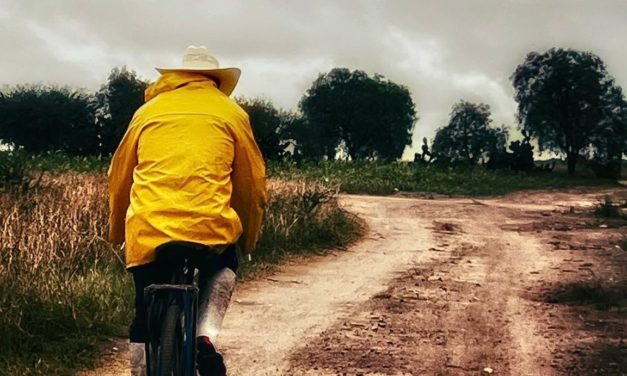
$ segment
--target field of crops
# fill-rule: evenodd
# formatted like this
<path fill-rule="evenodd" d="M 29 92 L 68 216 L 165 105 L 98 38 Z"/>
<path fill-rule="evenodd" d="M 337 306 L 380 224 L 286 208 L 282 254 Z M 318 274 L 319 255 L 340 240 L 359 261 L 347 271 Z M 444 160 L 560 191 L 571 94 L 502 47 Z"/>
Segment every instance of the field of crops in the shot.
<path fill-rule="evenodd" d="M 591 172 L 584 169 L 575 176 L 569 176 L 562 165 L 552 172 L 523 172 L 507 170 L 491 170 L 480 166 L 445 166 L 418 164 L 407 162 L 358 162 L 324 161 L 319 163 L 302 164 L 288 163 L 270 164 L 270 175 L 285 179 L 303 178 L 311 180 L 328 182 L 339 185 L 341 191 L 347 193 L 378 194 L 393 194 L 399 192 L 412 192 L 454 195 L 470 195 L 475 196 L 498 195 L 520 190 L 533 189 L 547 189 L 594 185 L 614 185 L 613 181 L 595 178 Z"/>

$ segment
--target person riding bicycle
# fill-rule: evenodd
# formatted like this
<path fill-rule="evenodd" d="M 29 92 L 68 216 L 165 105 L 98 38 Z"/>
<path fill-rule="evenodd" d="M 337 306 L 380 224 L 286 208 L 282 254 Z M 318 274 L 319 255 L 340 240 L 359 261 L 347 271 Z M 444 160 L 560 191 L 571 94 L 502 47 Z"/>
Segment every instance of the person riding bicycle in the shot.
<path fill-rule="evenodd" d="M 254 138 L 247 113 L 229 98 L 238 81 L 241 71 L 236 68 L 219 68 L 218 61 L 203 47 L 189 46 L 184 54 L 182 68 L 157 68 L 161 76 L 145 92 L 146 103 L 137 110 L 113 158 L 109 169 L 110 241 L 114 244 L 125 244 L 126 267 L 133 275 L 135 287 L 135 316 L 130 328 L 131 375 L 145 375 L 146 310 L 143 293 L 145 287 L 154 283 L 163 283 L 163 272 L 155 262 L 155 247 L 171 241 L 185 241 L 207 245 L 220 253 L 208 268 L 213 275 L 200 281 L 198 328 L 197 333 L 197 367 L 201 376 L 222 376 L 227 374 L 223 360 L 214 345 L 233 291 L 238 263 L 234 245 L 238 244 L 244 254 L 251 254 L 258 240 L 266 197 L 264 161 Z"/>

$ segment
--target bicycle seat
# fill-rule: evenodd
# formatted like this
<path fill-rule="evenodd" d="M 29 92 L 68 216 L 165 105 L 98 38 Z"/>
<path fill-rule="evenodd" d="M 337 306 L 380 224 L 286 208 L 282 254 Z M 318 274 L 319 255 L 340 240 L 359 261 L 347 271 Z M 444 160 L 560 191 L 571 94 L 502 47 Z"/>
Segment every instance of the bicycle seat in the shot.
<path fill-rule="evenodd" d="M 169 265 L 176 265 L 181 264 L 186 260 L 193 265 L 200 265 L 206 263 L 217 254 L 217 250 L 208 246 L 198 243 L 183 241 L 170 241 L 156 247 L 157 262 Z"/>

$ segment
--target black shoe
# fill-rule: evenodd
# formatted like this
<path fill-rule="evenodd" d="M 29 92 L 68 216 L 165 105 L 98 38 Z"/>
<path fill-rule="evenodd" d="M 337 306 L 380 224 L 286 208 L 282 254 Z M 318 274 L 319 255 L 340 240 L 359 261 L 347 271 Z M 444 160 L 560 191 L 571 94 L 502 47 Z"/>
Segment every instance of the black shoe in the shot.
<path fill-rule="evenodd" d="M 197 338 L 197 368 L 200 376 L 226 376 L 226 369 L 222 355 L 217 352 L 208 337 L 202 336 Z"/>

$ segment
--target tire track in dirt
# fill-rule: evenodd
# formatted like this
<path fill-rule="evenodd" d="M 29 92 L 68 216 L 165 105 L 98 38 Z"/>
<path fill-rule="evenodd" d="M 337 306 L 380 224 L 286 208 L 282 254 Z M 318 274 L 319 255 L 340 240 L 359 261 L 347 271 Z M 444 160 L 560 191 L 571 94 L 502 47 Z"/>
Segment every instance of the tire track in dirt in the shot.
<path fill-rule="evenodd" d="M 234 303 L 226 317 L 219 345 L 224 351 L 231 374 L 240 376 L 249 375 L 277 375 L 284 374 L 289 354 L 293 348 L 312 339 L 344 315 L 351 314 L 357 306 L 385 288 L 391 279 L 410 265 L 422 259 L 427 249 L 433 245 L 432 237 L 423 219 L 415 216 L 405 210 L 406 200 L 393 198 L 347 197 L 341 199 L 346 208 L 365 219 L 370 230 L 364 239 L 345 252 L 340 252 L 302 264 L 284 267 L 271 281 L 257 281 L 249 283 L 236 293 Z"/>
<path fill-rule="evenodd" d="M 414 215 L 432 221 L 438 244 L 427 251 L 427 259 L 416 262 L 411 269 L 393 281 L 385 292 L 360 306 L 313 341 L 292 354 L 292 367 L 285 375 L 465 375 L 491 371 L 500 374 L 531 375 L 551 375 L 545 339 L 538 334 L 533 315 L 534 303 L 521 299 L 519 294 L 525 284 L 532 283 L 535 274 L 551 265 L 550 257 L 542 253 L 542 246 L 533 239 L 502 230 L 500 225 L 509 221 L 504 209 L 466 200 L 414 201 L 410 209 Z"/>

